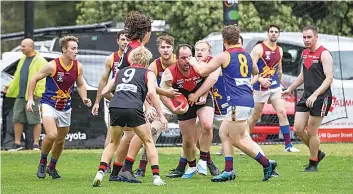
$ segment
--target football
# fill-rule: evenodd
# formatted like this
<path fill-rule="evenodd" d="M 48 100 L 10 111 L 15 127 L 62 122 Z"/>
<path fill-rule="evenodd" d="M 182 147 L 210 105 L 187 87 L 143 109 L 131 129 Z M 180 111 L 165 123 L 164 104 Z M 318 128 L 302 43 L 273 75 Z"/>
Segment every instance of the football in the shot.
<path fill-rule="evenodd" d="M 172 98 L 171 97 L 172 104 L 173 102 L 174 107 L 178 107 L 178 106 L 182 105 L 181 107 L 184 109 L 187 105 L 188 107 L 188 101 L 184 95 L 182 94 L 181 93 L 178 97 Z"/>

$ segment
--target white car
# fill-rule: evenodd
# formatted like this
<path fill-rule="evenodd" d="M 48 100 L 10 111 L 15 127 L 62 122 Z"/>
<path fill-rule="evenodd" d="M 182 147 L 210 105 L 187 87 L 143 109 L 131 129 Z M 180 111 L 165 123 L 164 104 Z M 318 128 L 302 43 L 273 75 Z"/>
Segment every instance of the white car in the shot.
<path fill-rule="evenodd" d="M 353 142 L 353 67 L 352 63 L 353 59 L 353 38 L 347 37 L 323 34 L 319 34 L 319 41 L 323 46 L 329 50 L 333 57 L 333 66 L 334 80 L 331 86 L 333 94 L 333 101 L 329 115 L 323 119 L 323 124 L 320 128 L 321 141 L 346 141 Z M 301 52 L 305 49 L 302 37 L 302 33 L 298 32 L 281 32 L 278 43 L 283 49 L 284 53 L 283 60 L 283 68 L 282 85 L 287 88 L 293 82 L 302 70 L 301 61 Z M 267 32 L 261 33 L 246 33 L 240 33 L 244 40 L 244 44 L 243 46 L 249 53 L 255 45 L 267 39 Z M 204 39 L 209 41 L 212 46 L 212 54 L 215 55 L 223 51 L 223 43 L 221 33 L 212 33 Z M 266 130 L 279 131 L 278 126 L 278 118 L 262 124 L 262 126 L 256 126 Z M 295 100 L 292 101 L 292 106 L 287 106 L 287 111 L 291 124 L 293 124 L 294 109 Z M 274 111 L 270 105 L 262 117 L 265 117 L 270 115 L 272 119 L 277 118 Z M 303 86 L 298 88 L 297 97 L 300 98 L 303 90 Z"/>

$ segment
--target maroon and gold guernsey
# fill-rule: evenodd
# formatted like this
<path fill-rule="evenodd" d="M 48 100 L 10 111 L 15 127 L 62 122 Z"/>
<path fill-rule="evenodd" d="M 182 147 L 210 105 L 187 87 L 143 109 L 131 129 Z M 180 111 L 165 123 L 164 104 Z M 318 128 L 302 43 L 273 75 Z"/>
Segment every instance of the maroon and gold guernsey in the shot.
<path fill-rule="evenodd" d="M 120 52 L 120 49 L 119 51 L 112 53 L 112 62 L 110 66 L 112 74 L 112 78 L 114 78 L 117 72 L 118 68 L 117 68 L 121 58 L 122 54 L 122 52 Z"/>
<path fill-rule="evenodd" d="M 263 52 L 261 56 L 258 61 L 257 65 L 259 70 L 259 75 L 264 78 L 269 78 L 271 82 L 271 84 L 270 89 L 274 89 L 280 87 L 280 81 L 278 75 L 278 66 L 281 60 L 281 58 L 280 47 L 277 45 L 273 48 L 269 46 L 264 42 L 260 43 L 263 49 Z M 270 88 L 265 88 L 258 82 L 256 82 L 253 87 L 255 90 L 260 91 L 264 91 L 269 89 Z"/>
<path fill-rule="evenodd" d="M 160 85 L 161 77 L 167 67 L 163 65 L 162 60 L 162 58 L 160 57 L 156 59 L 155 59 L 153 63 L 154 63 L 156 75 L 158 87 Z M 176 56 L 177 55 L 173 54 L 173 64 L 176 63 Z"/>
<path fill-rule="evenodd" d="M 81 74 L 82 70 L 81 64 L 76 60 L 72 61 L 69 66 L 65 66 L 61 58 L 57 58 L 53 60 L 55 69 L 53 73 L 46 77 L 46 88 L 41 99 L 40 104 L 47 104 L 51 106 L 57 110 L 63 111 L 71 109 L 71 96 L 73 95 L 73 91 L 75 82 L 80 74 Z"/>
<path fill-rule="evenodd" d="M 321 85 L 326 78 L 323 68 L 322 64 L 321 57 L 323 51 L 328 50 L 322 46 L 320 46 L 316 51 L 312 52 L 309 49 L 305 49 L 302 54 L 303 64 L 304 87 L 304 93 L 303 97 L 306 98 L 310 97 Z M 323 98 L 327 96 L 332 96 L 330 86 L 324 93 L 319 96 L 318 95 L 318 99 Z"/>

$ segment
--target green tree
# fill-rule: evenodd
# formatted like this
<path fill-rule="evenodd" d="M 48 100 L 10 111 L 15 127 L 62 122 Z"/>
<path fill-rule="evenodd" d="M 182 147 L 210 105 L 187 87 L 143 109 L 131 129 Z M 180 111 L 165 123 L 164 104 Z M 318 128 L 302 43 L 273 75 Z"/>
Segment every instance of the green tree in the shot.
<path fill-rule="evenodd" d="M 298 22 L 300 28 L 307 24 L 314 24 L 319 27 L 319 32 L 323 33 L 347 36 L 353 36 L 353 2 L 349 1 L 342 1 L 338 2 L 334 1 L 316 2 L 315 1 L 309 2 L 303 2 L 297 1 L 295 2 L 283 2 L 283 3 L 292 7 L 293 15 L 298 18 L 302 18 L 302 20 Z"/>
<path fill-rule="evenodd" d="M 172 2 L 156 1 L 152 1 L 112 2 L 93 2 L 82 2 L 77 5 L 77 8 L 80 13 L 77 19 L 77 24 L 86 24 L 105 21 L 113 19 L 123 22 L 125 14 L 129 11 L 136 10 L 151 16 L 155 20 L 166 20 L 170 25 L 169 33 L 175 37 L 177 43 L 186 43 L 193 44 L 195 40 L 202 39 L 211 32 L 220 30 L 222 26 L 222 2 L 192 1 L 178 1 Z"/>
<path fill-rule="evenodd" d="M 299 24 L 302 19 L 298 17 L 292 15 L 292 8 L 288 5 L 282 4 L 284 3 L 274 1 L 268 2 L 259 2 L 240 2 L 239 7 L 241 17 L 240 22 L 240 26 L 243 31 L 266 31 L 268 26 L 271 24 L 276 24 L 280 26 L 282 31 L 299 31 Z"/>
<path fill-rule="evenodd" d="M 44 1 L 34 1 L 34 28 L 54 27 L 58 26 L 75 25 L 76 23 L 76 18 L 78 14 L 76 10 L 76 6 L 77 2 L 66 2 Z M 24 31 L 24 1 L 1 1 L 1 34 L 11 33 L 16 32 Z M 20 44 L 20 40 L 16 40 L 14 41 L 2 41 L 1 44 L 2 48 L 2 52 L 7 51 L 15 47 Z"/>
<path fill-rule="evenodd" d="M 34 4 L 34 28 L 53 27 L 58 26 L 73 25 L 75 24 L 78 13 L 76 10 L 76 6 L 77 2 L 67 2 L 43 1 L 35 1 Z M 7 33 L 22 31 L 24 30 L 24 1 L 5 1 L 1 3 L 1 22 L 2 20 L 1 32 L 2 34 Z"/>
<path fill-rule="evenodd" d="M 80 13 L 77 19 L 77 24 L 87 24 L 106 21 L 114 19 L 118 21 L 123 21 L 125 14 L 129 11 L 136 10 L 149 15 L 156 20 L 164 20 L 170 24 L 170 28 L 169 33 L 175 37 L 177 43 L 185 43 L 192 44 L 208 35 L 209 33 L 214 32 L 221 31 L 223 24 L 223 9 L 221 1 L 179 1 L 169 2 L 159 1 L 145 2 L 147 1 L 120 2 L 82 2 L 77 5 L 77 8 Z M 292 15 L 292 8 L 288 5 L 278 2 L 239 2 L 240 18 L 239 25 L 242 31 L 265 31 L 268 25 L 272 23 L 276 23 L 283 27 L 287 31 L 297 31 L 300 29 L 299 25 L 302 19 Z"/>

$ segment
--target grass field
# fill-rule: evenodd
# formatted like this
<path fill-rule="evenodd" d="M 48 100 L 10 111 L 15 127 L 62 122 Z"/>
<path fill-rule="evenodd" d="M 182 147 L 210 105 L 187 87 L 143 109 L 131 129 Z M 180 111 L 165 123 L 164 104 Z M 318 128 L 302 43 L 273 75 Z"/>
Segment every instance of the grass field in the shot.
<path fill-rule="evenodd" d="M 193 193 L 269 193 L 353 193 L 353 144 L 325 144 L 321 147 L 326 153 L 326 157 L 319 166 L 319 172 L 313 173 L 307 173 L 301 172 L 308 160 L 308 150 L 302 145 L 296 146 L 303 151 L 299 153 L 283 153 L 283 145 L 266 145 L 262 146 L 269 158 L 278 161 L 278 172 L 282 175 L 278 178 L 273 178 L 266 182 L 261 182 L 263 175 L 262 169 L 257 162 L 246 156 L 239 156 L 235 153 L 234 165 L 237 176 L 236 181 L 221 183 L 214 183 L 210 181 L 211 175 L 205 176 L 197 175 L 191 179 L 186 180 L 178 179 L 169 179 L 165 177 L 169 170 L 175 168 L 177 164 L 181 148 L 158 148 L 160 155 L 160 161 L 161 175 L 168 185 L 160 187 L 153 186 L 152 181 L 151 172 L 149 168 L 142 184 L 131 184 L 119 182 L 109 182 L 106 175 L 101 188 L 92 188 L 91 184 L 96 172 L 101 156 L 102 150 L 65 150 L 57 165 L 57 169 L 64 180 L 53 180 L 47 176 L 44 180 L 36 178 L 36 171 L 39 160 L 39 152 L 32 151 L 8 152 L 1 152 L 1 193 L 15 194 L 16 193 L 58 193 L 62 194 L 67 193 L 73 194 L 80 193 L 157 193 Z M 223 157 L 213 155 L 213 159 L 219 168 L 223 170 Z M 212 147 L 213 154 L 217 149 L 217 147 Z M 135 162 L 136 168 L 139 162 Z"/>

